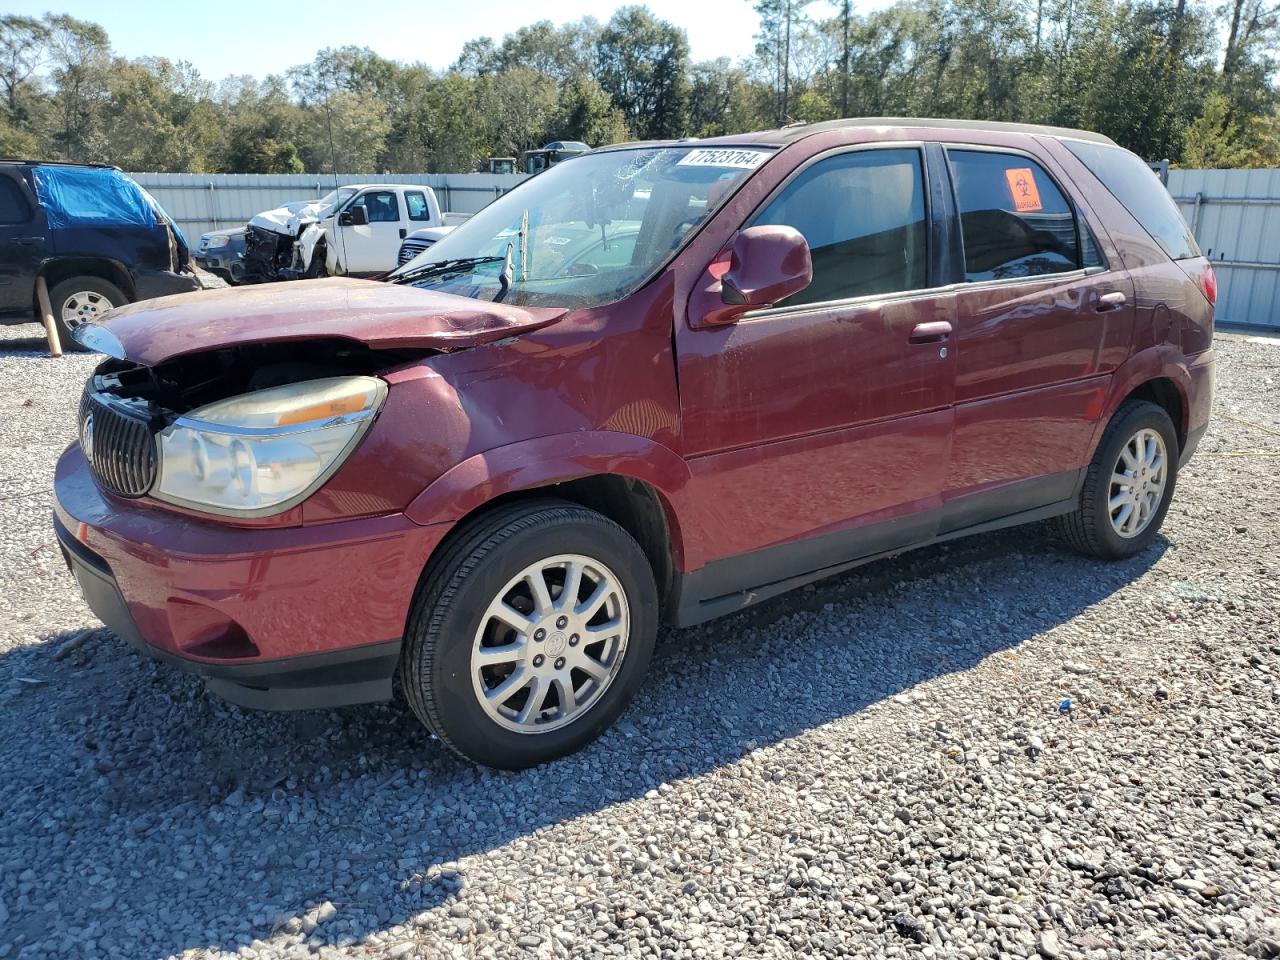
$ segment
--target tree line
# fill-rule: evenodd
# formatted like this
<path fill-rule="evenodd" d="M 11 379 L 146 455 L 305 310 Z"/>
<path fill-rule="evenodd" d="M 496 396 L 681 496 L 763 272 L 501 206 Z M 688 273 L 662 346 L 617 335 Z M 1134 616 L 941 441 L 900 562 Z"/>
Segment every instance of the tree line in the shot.
<path fill-rule="evenodd" d="M 240 173 L 470 171 L 489 156 L 514 156 L 551 140 L 581 140 L 594 145 L 633 139 L 703 137 L 846 116 L 936 116 L 1044 123 L 1097 130 L 1148 159 L 1167 159 L 1190 166 L 1280 166 L 1280 92 L 1275 84 L 1280 36 L 1280 4 L 1273 0 L 1228 0 L 1216 10 L 1187 0 L 905 0 L 863 15 L 847 0 L 816 12 L 812 0 L 755 0 L 758 46 L 741 60 L 692 61 L 686 32 L 640 6 L 621 7 L 605 24 L 589 17 L 560 27 L 544 20 L 498 39 L 470 40 L 447 71 L 392 61 L 367 48 L 333 47 L 278 76 L 231 76 L 215 84 L 186 63 L 159 56 L 130 59 L 117 56 L 103 27 L 65 15 L 0 16 L 0 155 L 113 163 L 130 170 Z"/>

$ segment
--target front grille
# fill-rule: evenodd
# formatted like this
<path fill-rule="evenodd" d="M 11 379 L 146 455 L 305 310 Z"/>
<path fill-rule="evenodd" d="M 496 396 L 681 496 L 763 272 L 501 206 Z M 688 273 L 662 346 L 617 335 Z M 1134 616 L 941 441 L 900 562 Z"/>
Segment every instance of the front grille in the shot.
<path fill-rule="evenodd" d="M 416 239 L 404 240 L 399 250 L 397 266 L 401 266 L 408 262 L 432 245 L 432 241 Z"/>
<path fill-rule="evenodd" d="M 120 496 L 134 498 L 144 495 L 151 487 L 156 477 L 157 460 L 154 436 L 146 420 L 121 409 L 116 405 L 87 389 L 82 398 L 80 410 L 80 436 L 85 455 L 98 482 L 109 491 Z"/>

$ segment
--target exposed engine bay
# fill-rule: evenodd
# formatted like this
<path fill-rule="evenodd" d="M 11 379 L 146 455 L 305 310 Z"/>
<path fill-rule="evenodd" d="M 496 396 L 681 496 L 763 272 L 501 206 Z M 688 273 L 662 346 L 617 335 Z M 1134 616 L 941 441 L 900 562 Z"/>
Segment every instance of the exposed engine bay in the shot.
<path fill-rule="evenodd" d="M 125 360 L 108 359 L 97 368 L 85 390 L 110 397 L 158 430 L 178 416 L 207 404 L 259 390 L 326 377 L 373 374 L 413 361 L 435 351 L 418 349 L 374 350 L 348 340 L 319 340 L 243 345 L 176 357 L 152 367 Z"/>

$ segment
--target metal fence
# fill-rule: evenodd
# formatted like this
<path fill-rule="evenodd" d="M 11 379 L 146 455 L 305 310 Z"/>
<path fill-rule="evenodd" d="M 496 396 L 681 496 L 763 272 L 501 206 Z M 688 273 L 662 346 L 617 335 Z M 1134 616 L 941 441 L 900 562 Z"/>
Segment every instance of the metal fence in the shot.
<path fill-rule="evenodd" d="M 193 243 L 204 233 L 219 229 L 242 226 L 254 215 L 292 201 L 317 199 L 338 185 L 370 183 L 403 183 L 429 186 L 435 191 L 443 212 L 473 214 L 524 179 L 524 174 L 401 174 L 381 175 L 359 174 L 317 175 L 130 173 L 131 177 L 153 195 Z"/>
<path fill-rule="evenodd" d="M 1222 322 L 1280 329 L 1280 170 L 1226 170 L 1168 169 L 1168 187 L 1194 231 L 1201 248 L 1214 263 L 1220 290 L 1218 317 Z M 472 214 L 526 178 L 524 174 L 401 174 L 285 175 L 132 173 L 133 178 L 152 193 L 193 242 L 203 232 L 243 225 L 254 215 L 287 202 L 317 198 L 340 184 L 394 182 L 427 185 L 434 189 L 444 212 Z"/>
<path fill-rule="evenodd" d="M 1201 250 L 1212 261 L 1219 283 L 1218 322 L 1280 329 L 1280 169 L 1240 169 L 1236 170 L 1170 169 L 1168 187 L 1193 230 Z"/>

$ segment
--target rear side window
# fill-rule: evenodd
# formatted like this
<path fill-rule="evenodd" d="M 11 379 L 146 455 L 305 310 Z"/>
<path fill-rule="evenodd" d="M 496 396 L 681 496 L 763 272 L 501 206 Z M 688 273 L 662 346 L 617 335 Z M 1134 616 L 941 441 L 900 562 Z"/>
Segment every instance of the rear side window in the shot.
<path fill-rule="evenodd" d="M 425 221 L 430 219 L 430 209 L 423 192 L 412 191 L 404 194 L 409 219 L 416 221 Z"/>
<path fill-rule="evenodd" d="M 1077 226 L 1070 202 L 1038 163 L 1026 156 L 986 151 L 948 150 L 962 230 L 967 282 L 1046 275 L 1077 270 L 1081 264 Z"/>
<path fill-rule="evenodd" d="M 792 226 L 805 236 L 812 254 L 814 280 L 807 288 L 786 301 L 783 305 L 812 303 L 922 289 L 927 286 L 927 233 L 922 164 L 919 151 L 913 149 L 861 150 L 822 159 L 801 173 L 769 205 L 753 223 Z"/>
<path fill-rule="evenodd" d="M 1193 235 L 1169 193 L 1153 171 L 1138 156 L 1120 148 L 1090 142 L 1063 140 L 1064 144 L 1102 183 L 1151 236 L 1171 259 L 1178 260 L 1199 256 L 1200 252 Z"/>
<path fill-rule="evenodd" d="M 9 177 L 0 175 L 0 224 L 19 224 L 24 223 L 29 219 L 30 209 L 17 183 Z"/>

